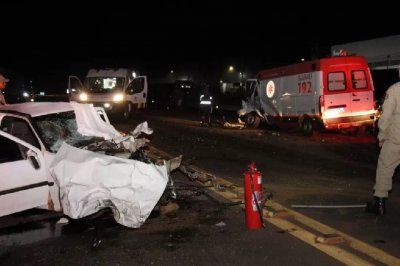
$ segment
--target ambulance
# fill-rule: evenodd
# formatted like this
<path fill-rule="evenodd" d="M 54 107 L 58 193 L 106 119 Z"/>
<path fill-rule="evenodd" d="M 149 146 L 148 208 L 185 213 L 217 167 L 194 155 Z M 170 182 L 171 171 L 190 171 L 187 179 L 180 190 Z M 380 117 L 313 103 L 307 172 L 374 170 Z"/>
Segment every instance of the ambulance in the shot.
<path fill-rule="evenodd" d="M 148 88 L 146 76 L 137 76 L 135 71 L 131 69 L 120 68 L 118 69 L 89 69 L 83 83 L 75 76 L 69 76 L 67 93 L 70 95 L 70 101 L 74 101 L 84 103 L 90 103 L 97 107 L 101 107 L 111 114 L 120 114 L 124 118 L 129 118 L 133 111 L 139 109 L 146 108 Z"/>
<path fill-rule="evenodd" d="M 262 120 L 280 126 L 288 126 L 299 127 L 305 135 L 310 135 L 315 131 L 326 129 L 331 130 L 354 129 L 364 129 L 368 126 L 374 124 L 376 110 L 375 106 L 374 87 L 369 67 L 364 56 L 341 56 L 325 58 L 276 68 L 263 70 L 258 73 L 255 79 L 248 82 L 250 92 L 247 100 L 242 102 L 243 108 L 238 111 L 240 117 L 249 128 L 257 128 Z"/>

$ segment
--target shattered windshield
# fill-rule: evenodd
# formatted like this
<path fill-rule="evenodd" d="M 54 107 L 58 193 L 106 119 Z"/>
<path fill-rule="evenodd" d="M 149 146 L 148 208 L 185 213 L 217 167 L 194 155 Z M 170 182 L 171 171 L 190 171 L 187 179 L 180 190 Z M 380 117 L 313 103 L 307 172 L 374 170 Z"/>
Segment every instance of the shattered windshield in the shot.
<path fill-rule="evenodd" d="M 82 143 L 91 143 L 96 138 L 89 136 L 84 136 L 79 133 L 78 130 L 74 111 L 66 112 L 52 114 L 36 117 L 34 119 L 38 128 L 41 138 L 48 149 L 52 152 L 57 152 L 61 146 L 64 141 L 73 146 L 77 146 Z"/>
<path fill-rule="evenodd" d="M 125 80 L 125 78 L 121 77 L 88 77 L 86 81 L 86 85 L 89 90 L 89 91 L 96 92 L 103 92 L 105 93 L 118 90 L 122 90 Z"/>

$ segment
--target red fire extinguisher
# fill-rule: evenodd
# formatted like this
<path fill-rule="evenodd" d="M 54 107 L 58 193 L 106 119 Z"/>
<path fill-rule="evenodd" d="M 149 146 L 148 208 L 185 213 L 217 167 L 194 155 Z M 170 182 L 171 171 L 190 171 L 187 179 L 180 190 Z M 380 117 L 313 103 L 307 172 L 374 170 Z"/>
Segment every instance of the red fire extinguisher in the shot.
<path fill-rule="evenodd" d="M 262 176 L 260 171 L 258 171 L 255 165 L 255 162 L 251 162 L 248 169 L 244 174 L 244 186 L 245 208 L 245 217 L 246 225 L 248 229 L 259 229 L 263 227 L 262 210 L 261 203 L 262 205 Z"/>

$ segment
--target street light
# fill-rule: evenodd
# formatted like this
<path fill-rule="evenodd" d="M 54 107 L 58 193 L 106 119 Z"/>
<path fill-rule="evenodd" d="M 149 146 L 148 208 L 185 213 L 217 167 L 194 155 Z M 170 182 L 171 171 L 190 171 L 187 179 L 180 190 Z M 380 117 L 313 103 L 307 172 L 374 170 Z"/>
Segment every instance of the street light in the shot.
<path fill-rule="evenodd" d="M 240 71 L 238 74 L 240 86 L 243 86 L 243 82 L 245 74 L 244 72 Z M 234 66 L 230 65 L 228 68 L 228 72 L 233 73 L 235 72 L 235 70 Z M 234 82 L 235 80 L 237 81 L 236 77 L 235 79 L 234 77 Z"/>

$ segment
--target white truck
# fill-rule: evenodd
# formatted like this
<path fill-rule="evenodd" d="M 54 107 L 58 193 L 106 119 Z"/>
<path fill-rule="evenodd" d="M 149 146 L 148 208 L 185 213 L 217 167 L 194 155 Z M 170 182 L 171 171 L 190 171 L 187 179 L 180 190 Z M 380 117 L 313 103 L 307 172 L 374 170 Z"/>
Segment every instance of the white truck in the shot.
<path fill-rule="evenodd" d="M 257 74 L 257 78 L 248 84 L 253 85 L 249 90 L 249 98 L 243 102 L 243 107 L 239 112 L 239 117 L 244 120 L 248 128 L 256 128 L 262 120 L 281 126 L 299 127 L 305 135 L 311 135 L 313 131 L 321 129 L 339 130 L 349 128 L 359 129 L 374 124 L 376 110 L 375 108 L 374 85 L 367 62 L 363 56 L 341 56 L 320 59 L 261 71 Z"/>
<path fill-rule="evenodd" d="M 68 83 L 68 92 L 70 95 L 70 100 L 83 103 L 91 103 L 96 107 L 102 107 L 110 114 L 116 113 L 120 114 L 125 118 L 129 118 L 134 109 L 141 109 L 146 107 L 148 90 L 147 76 L 136 76 L 136 73 L 132 69 L 120 68 L 118 69 L 90 69 L 87 74 L 83 83 L 83 84 L 77 76 L 69 76 Z"/>

